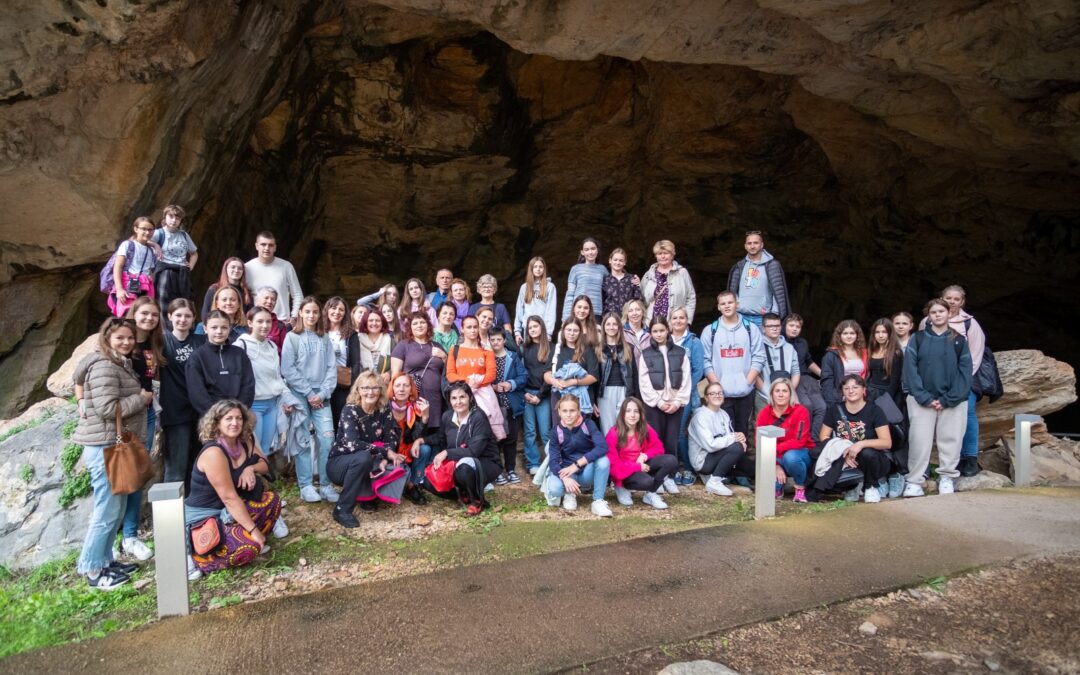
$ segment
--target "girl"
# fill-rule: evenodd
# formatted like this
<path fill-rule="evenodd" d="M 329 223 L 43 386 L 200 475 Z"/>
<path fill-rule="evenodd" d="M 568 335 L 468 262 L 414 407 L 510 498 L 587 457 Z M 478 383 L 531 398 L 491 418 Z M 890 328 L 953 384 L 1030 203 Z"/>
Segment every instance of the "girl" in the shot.
<path fill-rule="evenodd" d="M 903 408 L 901 399 L 903 364 L 903 353 L 899 346 L 892 322 L 887 318 L 880 318 L 870 327 L 872 345 L 869 351 L 867 384 L 868 388 L 868 400 L 873 403 L 880 395 L 888 395 L 899 407 Z"/>
<path fill-rule="evenodd" d="M 349 393 L 352 380 L 352 373 L 347 363 L 348 351 L 347 344 L 355 330 L 349 317 L 347 305 L 342 297 L 334 296 L 327 300 L 323 309 L 323 327 L 333 346 L 337 371 L 337 384 L 331 397 L 331 410 L 333 422 L 336 430 L 341 413 Z"/>
<path fill-rule="evenodd" d="M 621 317 L 625 303 L 633 299 L 643 300 L 640 278 L 636 275 L 631 275 L 625 272 L 627 257 L 625 251 L 621 248 L 615 248 L 609 256 L 610 273 L 603 278 L 602 285 L 602 308 L 604 314 L 612 313 Z"/>
<path fill-rule="evenodd" d="M 516 470 L 517 422 L 523 414 L 524 405 L 523 390 L 527 378 L 526 370 L 520 356 L 514 352 L 507 349 L 507 332 L 494 332 L 490 338 L 491 348 L 495 358 L 495 378 L 492 388 L 495 393 L 506 428 L 506 437 L 499 440 L 498 444 L 502 455 L 504 473 L 499 475 L 494 482 L 498 485 L 521 482 Z"/>
<path fill-rule="evenodd" d="M 651 319 L 654 315 L 669 318 L 672 310 L 682 308 L 686 310 L 688 317 L 688 322 L 692 322 L 696 305 L 696 292 L 687 270 L 675 262 L 675 245 L 669 240 L 660 240 L 654 244 L 653 251 L 656 261 L 645 274 L 641 282 L 641 288 L 644 299 L 647 303 L 646 318 Z"/>
<path fill-rule="evenodd" d="M 534 476 L 541 462 L 540 449 L 546 447 L 551 426 L 551 411 L 550 404 L 551 386 L 545 379 L 551 368 L 552 349 L 548 337 L 548 330 L 542 318 L 534 315 L 529 317 L 526 322 L 526 335 L 522 347 L 523 360 L 527 373 L 524 395 L 524 454 L 529 474 Z"/>
<path fill-rule="evenodd" d="M 573 304 L 577 302 L 578 297 L 583 295 L 588 297 L 594 315 L 593 323 L 597 322 L 599 317 L 595 315 L 603 306 L 602 284 L 604 278 L 607 274 L 607 268 L 603 265 L 596 262 L 599 251 L 598 244 L 595 239 L 588 237 L 583 242 L 577 263 L 571 268 L 568 278 L 566 294 L 562 312 L 562 321 L 567 321 L 571 316 Z"/>
<path fill-rule="evenodd" d="M 356 301 L 356 305 L 366 308 L 380 308 L 385 304 L 389 304 L 396 309 L 400 301 L 400 297 L 397 288 L 392 284 L 387 284 L 376 291 L 360 298 Z"/>
<path fill-rule="evenodd" d="M 593 407 L 589 393 L 589 387 L 597 382 L 600 374 L 599 362 L 594 351 L 587 348 L 582 338 L 583 328 L 575 321 L 570 321 L 563 324 L 559 341 L 553 355 L 552 369 L 544 373 L 545 382 L 552 387 L 551 408 L 557 415 L 559 398 L 568 393 L 574 394 L 580 410 L 589 415 L 593 415 Z M 558 419 L 552 419 L 553 425 Z"/>
<path fill-rule="evenodd" d="M 800 503 L 806 503 L 806 481 L 812 465 L 809 451 L 815 446 L 810 433 L 810 418 L 809 411 L 799 403 L 791 379 L 779 377 L 772 380 L 768 389 L 769 403 L 758 415 L 756 423 L 757 427 L 778 426 L 785 430 L 785 435 L 777 442 L 776 495 L 778 499 L 783 497 L 783 488 L 788 476 L 792 477 L 795 489 L 793 501 Z"/>
<path fill-rule="evenodd" d="M 952 285 L 945 288 L 942 293 L 942 298 L 949 307 L 949 328 L 964 337 L 970 349 L 973 375 L 979 371 L 983 360 L 986 346 L 985 334 L 979 322 L 970 314 L 963 309 L 966 303 L 966 292 L 960 285 Z M 959 469 L 962 476 L 973 476 L 979 473 L 978 457 L 979 433 L 979 424 L 976 412 L 976 403 L 979 397 L 973 389 L 969 395 L 966 425 L 962 445 Z M 925 328 L 925 319 L 920 327 Z"/>
<path fill-rule="evenodd" d="M 949 327 L 949 305 L 943 299 L 933 299 L 926 305 L 929 326 L 915 333 L 905 352 L 903 377 L 908 393 L 907 406 L 909 415 L 908 464 L 907 483 L 902 494 L 905 498 L 923 496 L 924 473 L 928 465 L 932 447 L 936 444 L 939 458 L 939 495 L 954 492 L 954 479 L 960 474 L 957 470 L 967 418 L 972 374 L 972 356 L 966 339 Z"/>
<path fill-rule="evenodd" d="M 406 498 L 418 505 L 426 504 L 427 500 L 420 488 L 423 484 L 425 470 L 431 459 L 432 447 L 423 443 L 423 435 L 437 421 L 431 418 L 431 407 L 427 399 L 419 395 L 413 377 L 401 371 L 392 376 L 388 392 L 391 412 L 401 431 L 397 452 L 409 466 L 409 476 L 405 491 Z M 423 313 L 418 312 L 413 315 L 426 318 Z"/>
<path fill-rule="evenodd" d="M 444 352 L 448 354 L 451 348 L 459 342 L 459 332 L 456 326 L 456 307 L 450 302 L 444 302 L 437 310 L 437 323 L 432 334 L 432 339 Z"/>
<path fill-rule="evenodd" d="M 494 301 L 498 286 L 497 281 L 493 275 L 485 274 L 480 277 L 477 282 L 477 290 L 481 300 L 470 305 L 469 313 L 475 315 L 480 308 L 489 308 L 493 310 L 495 318 L 495 325 L 508 332 L 512 332 L 513 326 L 508 312 L 504 304 Z"/>
<path fill-rule="evenodd" d="M 374 510 L 375 500 L 381 495 L 373 486 L 372 480 L 388 470 L 403 465 L 406 458 L 399 452 L 401 428 L 393 418 L 381 380 L 376 374 L 365 371 L 356 377 L 343 412 L 340 425 L 327 462 L 328 480 L 343 487 L 332 513 L 333 519 L 347 529 L 356 528 L 359 524 L 353 513 L 358 497 L 364 496 L 364 505 L 371 504 L 366 510 Z M 398 498 L 388 491 L 386 495 L 392 502 Z"/>
<path fill-rule="evenodd" d="M 180 297 L 170 303 L 168 316 L 173 329 L 164 335 L 164 363 L 161 370 L 159 399 L 161 407 L 161 421 L 163 432 L 164 482 L 185 482 L 185 494 L 189 493 L 191 469 L 197 449 L 197 430 L 198 416 L 189 399 L 186 380 L 186 365 L 195 350 L 206 342 L 206 336 L 192 334 L 195 311 L 193 301 Z"/>
<path fill-rule="evenodd" d="M 434 343 L 431 337 L 432 330 L 427 312 L 415 312 L 407 318 L 409 328 L 404 339 L 393 348 L 391 355 L 391 383 L 403 372 L 412 378 L 418 389 L 418 395 L 426 401 L 431 413 L 425 418 L 430 425 L 437 424 L 441 418 L 443 404 L 441 388 L 447 353 L 443 348 Z"/>
<path fill-rule="evenodd" d="M 427 314 L 431 324 L 436 323 L 435 311 L 427 302 L 427 294 L 423 282 L 417 278 L 410 278 L 405 285 L 405 295 L 397 309 L 398 319 L 402 326 L 402 331 L 405 332 L 407 328 L 406 324 L 413 313 L 423 312 Z"/>
<path fill-rule="evenodd" d="M 646 307 L 642 300 L 634 299 L 627 302 L 623 307 L 622 318 L 626 341 L 634 351 L 635 359 L 640 355 L 642 349 L 649 345 L 650 333 L 645 324 Z"/>
<path fill-rule="evenodd" d="M 449 410 L 444 413 L 437 431 L 424 437 L 423 444 L 445 448 L 432 458 L 432 466 L 438 471 L 445 461 L 454 462 L 453 477 L 454 486 L 447 491 L 437 492 L 427 480 L 424 485 L 436 495 L 448 499 L 459 499 L 465 507 L 468 516 L 478 516 L 488 504 L 484 496 L 484 485 L 502 472 L 497 445 L 486 415 L 476 408 L 472 390 L 465 382 L 454 382 L 448 389 Z"/>
<path fill-rule="evenodd" d="M 679 427 L 682 417 L 682 410 L 689 402 L 692 385 L 689 355 L 685 349 L 671 342 L 667 320 L 661 316 L 655 316 L 650 323 L 651 344 L 643 350 L 638 360 L 638 388 L 645 405 L 646 419 L 662 441 L 667 454 L 677 457 Z M 678 490 L 672 478 L 665 478 L 664 487 L 669 494 L 677 494 Z"/>
<path fill-rule="evenodd" d="M 586 348 L 592 350 L 598 359 L 602 357 L 602 344 L 603 340 L 598 322 L 598 318 L 594 313 L 594 306 L 591 299 L 584 294 L 575 298 L 572 308 L 573 319 L 582 327 L 582 338 Z"/>
<path fill-rule="evenodd" d="M 155 256 L 149 245 L 154 229 L 152 221 L 145 217 L 139 217 L 133 223 L 133 234 L 129 239 L 121 242 L 115 254 L 112 273 L 113 281 L 113 289 L 108 298 L 107 303 L 115 316 L 124 316 L 136 298 L 143 294 L 155 298 L 154 282 Z"/>
<path fill-rule="evenodd" d="M 349 337 L 347 361 L 351 368 L 353 380 L 361 371 L 370 371 L 380 376 L 385 387 L 389 382 L 391 369 L 391 357 L 393 342 L 385 316 L 376 310 L 369 309 L 363 315 L 355 333 Z"/>
<path fill-rule="evenodd" d="M 677 467 L 677 459 L 672 455 L 666 454 L 657 434 L 645 421 L 643 403 L 635 397 L 629 397 L 623 401 L 618 411 L 616 423 L 606 434 L 611 477 L 614 483 L 616 496 L 620 504 L 627 507 L 633 505 L 631 490 L 645 491 L 642 501 L 656 509 L 666 509 L 667 505 L 657 492 L 665 480 Z"/>
<path fill-rule="evenodd" d="M 462 321 L 468 315 L 472 296 L 469 285 L 463 279 L 455 278 L 451 283 L 451 294 L 450 301 L 456 310 L 455 326 L 460 332 Z"/>
<path fill-rule="evenodd" d="M 690 403 L 683 410 L 679 428 L 678 449 L 679 464 L 683 469 L 681 476 L 677 470 L 673 478 L 676 485 L 693 485 L 696 478 L 689 461 L 689 447 L 688 426 L 690 418 L 694 411 L 701 406 L 701 402 L 697 384 L 704 378 L 704 347 L 697 335 L 689 330 L 689 312 L 681 307 L 670 311 L 671 336 L 673 343 L 686 350 L 690 362 L 691 378 Z"/>
<path fill-rule="evenodd" d="M 497 399 L 490 385 L 495 381 L 496 367 L 494 355 L 490 349 L 484 348 L 479 339 L 479 324 L 476 317 L 468 316 L 462 322 L 462 343 L 452 348 L 446 366 L 446 378 L 448 383 L 461 382 L 469 385 L 476 403 L 488 417 L 490 428 L 496 439 L 500 440 L 506 436 L 505 421 L 499 410 Z M 489 480 L 494 480 L 498 474 L 488 476 Z"/>
<path fill-rule="evenodd" d="M 592 514 L 601 517 L 612 517 L 612 512 L 604 497 L 610 474 L 610 464 L 606 442 L 593 421 L 582 416 L 578 398 L 572 394 L 566 394 L 558 402 L 559 423 L 555 428 L 549 444 L 549 473 L 545 485 L 548 506 L 557 506 L 561 501 L 563 510 L 572 511 L 577 509 L 577 498 L 583 484 L 592 486 Z"/>
<path fill-rule="evenodd" d="M 218 310 L 230 320 L 230 329 L 228 339 L 231 345 L 242 335 L 247 332 L 247 324 L 239 292 L 230 285 L 219 289 L 212 298 L 211 311 Z M 196 328 L 196 334 L 205 334 L 206 330 L 204 324 L 200 323 Z"/>
<path fill-rule="evenodd" d="M 312 461 L 310 451 L 300 452 L 296 458 L 296 470 L 302 498 L 308 502 L 328 501 L 335 504 L 339 496 L 330 483 L 327 464 L 330 447 L 334 439 L 333 421 L 329 402 L 337 383 L 337 368 L 333 345 L 323 329 L 320 304 L 314 296 L 307 296 L 300 304 L 298 321 L 286 338 L 282 353 L 282 374 L 293 395 L 301 402 L 300 411 L 315 425 L 315 450 L 318 454 L 318 466 L 321 488 L 317 491 L 313 484 Z"/>
<path fill-rule="evenodd" d="M 892 320 L 899 348 L 903 351 L 907 348 L 914 325 L 914 320 L 912 315 L 904 310 L 893 315 Z"/>
<path fill-rule="evenodd" d="M 250 409 L 255 418 L 254 434 L 259 450 L 267 457 L 274 451 L 273 442 L 277 432 L 278 411 L 291 414 L 293 406 L 286 404 L 283 398 L 288 391 L 288 386 L 281 375 L 280 358 L 275 346 L 268 338 L 272 323 L 273 313 L 264 307 L 255 307 L 247 314 L 252 333 L 241 336 L 236 345 L 245 351 L 251 364 L 255 381 L 254 401 Z"/>
<path fill-rule="evenodd" d="M 822 374 L 819 366 L 813 359 L 807 341 L 800 336 L 804 321 L 800 315 L 792 313 L 783 319 L 783 331 L 787 342 L 793 346 L 798 357 L 799 369 L 801 376 L 796 388 L 796 394 L 803 405 L 811 412 L 811 438 L 818 438 L 825 413 L 826 405 L 821 393 L 821 387 L 818 378 Z"/>
<path fill-rule="evenodd" d="M 856 374 L 865 379 L 867 375 L 867 353 L 864 333 L 856 321 L 850 319 L 841 321 L 835 328 L 830 345 L 823 358 L 821 366 L 821 384 L 822 396 L 826 404 L 832 405 L 841 402 L 840 382 L 845 375 Z"/>
<path fill-rule="evenodd" d="M 744 433 L 734 431 L 730 418 L 723 408 L 724 395 L 721 383 L 713 382 L 705 387 L 705 404 L 694 413 L 690 425 L 689 455 L 692 468 L 700 474 L 709 476 L 705 483 L 706 492 L 721 496 L 732 496 L 732 491 L 724 484 L 727 479 L 737 476 L 753 479 L 755 472 L 755 463 L 746 455 L 747 439 Z"/>
<path fill-rule="evenodd" d="M 212 310 L 205 321 L 207 342 L 194 351 L 186 368 L 186 381 L 189 399 L 199 417 L 204 415 L 216 401 L 235 398 L 248 407 L 254 402 L 255 382 L 250 361 L 240 348 L 229 344 L 228 340 L 230 327 L 229 319 L 220 310 Z"/>
<path fill-rule="evenodd" d="M 251 291 L 247 284 L 244 263 L 240 258 L 231 257 L 226 259 L 223 264 L 217 281 L 209 287 L 205 295 L 200 317 L 204 322 L 206 317 L 213 308 L 213 301 L 218 290 L 231 286 L 238 292 L 244 312 L 251 308 L 253 304 Z M 277 293 L 275 289 L 275 303 L 276 301 Z"/>
<path fill-rule="evenodd" d="M 380 305 L 379 310 L 386 323 L 386 329 L 391 339 L 392 343 L 397 341 L 400 337 L 401 333 L 401 326 L 396 311 L 395 306 L 385 302 Z"/>
<path fill-rule="evenodd" d="M 143 389 L 130 361 L 136 339 L 134 322 L 126 319 L 110 318 L 104 321 L 98 333 L 98 348 L 83 358 L 77 369 L 75 381 L 81 383 L 80 416 L 71 440 L 83 445 L 83 461 L 90 473 L 93 496 L 93 509 L 77 567 L 78 573 L 86 576 L 91 589 L 111 590 L 127 582 L 136 565 L 120 563 L 113 558 L 112 545 L 125 511 L 127 495 L 113 495 L 105 468 L 104 448 L 115 443 L 119 432 L 126 429 L 142 440 L 147 429 L 146 412 L 152 401 L 152 393 Z M 118 410 L 123 429 L 116 428 Z"/>
<path fill-rule="evenodd" d="M 600 416 L 600 428 L 606 434 L 614 427 L 624 400 L 629 397 L 637 395 L 637 365 L 633 351 L 625 341 L 622 324 L 617 314 L 606 314 L 601 322 L 604 335 L 603 358 L 601 362 L 601 368 L 598 405 Z"/>
<path fill-rule="evenodd" d="M 168 316 L 167 310 L 173 299 L 190 299 L 192 295 L 191 273 L 198 260 L 197 248 L 189 234 L 181 229 L 181 223 L 184 216 L 183 208 L 174 205 L 164 207 L 162 220 L 159 227 L 152 236 L 152 241 L 160 247 L 161 259 L 157 264 L 157 270 L 155 276 L 155 289 L 158 299 L 160 312 Z"/>
<path fill-rule="evenodd" d="M 527 331 L 526 323 L 529 317 L 539 316 L 549 330 L 553 331 L 556 317 L 557 297 L 555 285 L 547 275 L 546 263 L 542 257 L 535 257 L 530 260 L 526 270 L 525 282 L 521 285 L 517 299 L 513 332 L 516 343 L 520 346 L 525 342 Z M 549 332 L 548 339 L 553 335 Z"/>
<path fill-rule="evenodd" d="M 283 346 L 285 338 L 289 331 L 289 326 L 279 319 L 274 312 L 277 304 L 278 293 L 275 288 L 268 286 L 264 286 L 257 291 L 254 306 L 263 308 L 270 312 L 271 324 L 267 338 L 276 348 L 279 355 Z"/>
<path fill-rule="evenodd" d="M 889 426 L 884 414 L 878 406 L 868 404 L 866 397 L 866 384 L 862 377 L 856 374 L 848 374 L 841 379 L 842 402 L 829 406 L 825 420 L 818 440 L 826 441 L 832 438 L 842 438 L 852 443 L 842 456 L 834 461 L 831 469 L 814 481 L 814 494 L 818 495 L 833 485 L 843 467 L 859 468 L 863 473 L 864 499 L 865 503 L 878 503 L 882 497 L 877 486 L 888 476 L 892 463 L 888 453 L 892 444 Z M 859 485 L 847 494 L 848 501 L 857 501 L 859 494 Z M 920 479 L 926 467 L 925 461 L 920 470 Z M 925 457 L 929 459 L 929 447 Z"/>

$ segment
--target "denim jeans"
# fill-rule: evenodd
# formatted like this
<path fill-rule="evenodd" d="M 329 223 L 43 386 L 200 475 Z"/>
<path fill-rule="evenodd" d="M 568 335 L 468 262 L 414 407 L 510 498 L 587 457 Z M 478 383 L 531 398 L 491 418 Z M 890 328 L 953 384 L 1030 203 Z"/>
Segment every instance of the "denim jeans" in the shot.
<path fill-rule="evenodd" d="M 977 457 L 979 448 L 979 424 L 976 412 L 976 394 L 973 392 L 969 394 L 967 414 L 967 420 L 961 448 L 961 457 Z"/>
<path fill-rule="evenodd" d="M 526 403 L 524 413 L 524 452 L 527 468 L 531 469 L 539 466 L 542 460 L 540 451 L 540 447 L 546 446 L 551 428 L 550 398 L 541 396 L 540 402 L 536 404 Z"/>
<path fill-rule="evenodd" d="M 738 316 L 745 319 L 761 328 L 763 321 L 763 315 L 758 313 L 752 314 L 741 314 L 741 312 Z"/>
<path fill-rule="evenodd" d="M 788 450 L 779 458 L 778 463 L 787 475 L 792 478 L 795 485 L 805 487 L 809 469 L 811 466 L 811 462 L 808 450 L 804 449 L 798 450 Z"/>
<path fill-rule="evenodd" d="M 254 433 L 264 454 L 268 456 L 271 454 L 271 444 L 277 432 L 277 423 L 280 406 L 279 397 L 267 399 L 255 400 L 250 408 L 256 419 Z"/>
<path fill-rule="evenodd" d="M 591 484 L 594 501 L 603 499 L 609 481 L 610 463 L 606 456 L 590 463 L 584 469 L 572 476 L 582 487 L 582 492 Z M 550 497 L 562 497 L 565 493 L 565 487 L 557 472 L 553 472 L 547 478 L 547 490 Z"/>
<path fill-rule="evenodd" d="M 431 446 L 423 443 L 420 447 L 420 457 L 414 458 L 410 466 L 410 481 L 413 485 L 418 486 L 423 485 L 425 478 L 425 469 L 430 464 L 433 453 Z"/>
<path fill-rule="evenodd" d="M 678 457 L 679 465 L 685 470 L 693 470 L 689 458 L 689 446 L 688 425 L 693 413 L 700 407 L 700 401 L 697 405 L 689 404 L 683 408 L 682 418 L 680 424 L 678 442 Z"/>
<path fill-rule="evenodd" d="M 311 409 L 305 397 L 297 395 L 315 427 L 315 450 L 318 454 L 318 469 L 321 485 L 327 486 L 331 484 L 326 468 L 329 451 L 334 439 L 332 413 L 328 399 L 322 409 Z M 296 465 L 297 481 L 300 488 L 313 485 L 313 472 L 311 452 L 299 452 L 296 458 Z"/>
<path fill-rule="evenodd" d="M 136 538 L 143 496 L 143 491 L 139 490 L 126 496 L 126 506 L 123 518 L 123 537 L 128 538 Z M 149 405 L 147 413 L 147 434 L 145 446 L 148 453 L 151 451 L 156 429 L 156 412 L 153 405 Z"/>
<path fill-rule="evenodd" d="M 124 515 L 127 495 L 112 495 L 104 463 L 104 446 L 85 446 L 83 450 L 83 461 L 90 473 L 92 490 L 93 508 L 87 532 L 77 566 L 77 571 L 81 574 L 87 574 L 105 568 L 112 560 L 112 546 Z"/>

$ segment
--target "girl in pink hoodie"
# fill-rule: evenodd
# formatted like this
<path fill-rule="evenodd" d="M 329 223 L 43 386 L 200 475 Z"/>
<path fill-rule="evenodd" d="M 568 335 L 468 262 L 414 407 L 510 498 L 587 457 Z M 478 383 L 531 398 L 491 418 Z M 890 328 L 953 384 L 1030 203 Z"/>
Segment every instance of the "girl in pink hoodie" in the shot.
<path fill-rule="evenodd" d="M 665 454 L 664 447 L 655 431 L 645 422 L 643 401 L 635 397 L 627 397 L 620 407 L 615 425 L 610 429 L 606 437 L 610 467 L 610 475 L 614 483 L 617 500 L 624 506 L 632 506 L 631 490 L 645 491 L 642 501 L 656 509 L 666 509 L 667 505 L 657 492 L 665 480 L 677 467 L 676 455 Z"/>

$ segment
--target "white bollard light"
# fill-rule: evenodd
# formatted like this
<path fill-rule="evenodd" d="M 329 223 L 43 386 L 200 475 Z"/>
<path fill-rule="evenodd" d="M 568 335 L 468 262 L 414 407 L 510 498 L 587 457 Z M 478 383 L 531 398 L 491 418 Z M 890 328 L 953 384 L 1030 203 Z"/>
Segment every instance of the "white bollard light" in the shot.
<path fill-rule="evenodd" d="M 184 487 L 182 482 L 154 484 L 149 490 L 148 498 L 152 505 L 158 609 L 158 617 L 185 615 L 190 613 L 188 590 L 186 533 L 184 511 Z"/>
<path fill-rule="evenodd" d="M 1015 431 L 1012 461 L 1014 486 L 1025 487 L 1031 484 L 1031 455 L 1032 425 L 1042 421 L 1041 416 L 1028 414 L 1016 414 L 1015 419 Z"/>
<path fill-rule="evenodd" d="M 776 454 L 777 440 L 786 435 L 783 428 L 775 426 L 768 426 L 756 428 L 755 514 L 755 520 L 775 516 L 775 509 Z"/>

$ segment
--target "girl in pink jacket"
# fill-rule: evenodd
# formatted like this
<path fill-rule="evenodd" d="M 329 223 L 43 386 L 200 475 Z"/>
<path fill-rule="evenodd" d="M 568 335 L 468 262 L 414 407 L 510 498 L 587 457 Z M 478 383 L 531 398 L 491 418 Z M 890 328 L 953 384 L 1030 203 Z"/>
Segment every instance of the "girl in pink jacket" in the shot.
<path fill-rule="evenodd" d="M 658 509 L 666 509 L 667 505 L 657 492 L 665 480 L 677 467 L 676 455 L 665 454 L 663 445 L 654 429 L 646 423 L 644 414 L 645 408 L 643 402 L 635 397 L 628 397 L 622 402 L 615 424 L 609 431 L 606 438 L 610 465 L 610 475 L 614 483 L 616 495 L 620 504 L 627 507 L 633 505 L 631 490 L 645 491 L 642 502 Z"/>

